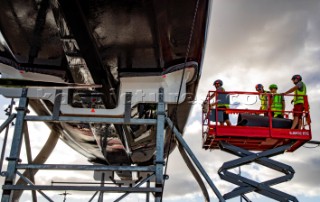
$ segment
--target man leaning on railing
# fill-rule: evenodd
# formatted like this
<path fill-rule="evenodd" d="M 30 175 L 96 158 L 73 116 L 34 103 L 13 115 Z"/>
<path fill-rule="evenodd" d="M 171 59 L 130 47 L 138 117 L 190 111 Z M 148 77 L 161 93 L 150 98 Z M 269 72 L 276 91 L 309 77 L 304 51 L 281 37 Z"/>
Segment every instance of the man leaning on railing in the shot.
<path fill-rule="evenodd" d="M 286 95 L 290 93 L 294 92 L 294 97 L 292 102 L 294 103 L 293 116 L 293 121 L 291 129 L 301 129 L 302 125 L 302 117 L 304 109 L 304 97 L 305 97 L 307 93 L 307 89 L 305 84 L 302 81 L 302 77 L 299 75 L 294 75 L 291 80 L 292 80 L 295 85 L 295 86 L 290 89 L 284 93 L 282 94 Z"/>

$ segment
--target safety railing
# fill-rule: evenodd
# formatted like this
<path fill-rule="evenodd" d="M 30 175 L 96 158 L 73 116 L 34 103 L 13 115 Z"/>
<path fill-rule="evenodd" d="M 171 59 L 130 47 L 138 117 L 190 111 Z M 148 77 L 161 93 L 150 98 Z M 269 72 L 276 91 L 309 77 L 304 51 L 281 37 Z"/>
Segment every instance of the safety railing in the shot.
<path fill-rule="evenodd" d="M 225 92 L 209 91 L 203 104 L 203 111 L 202 120 L 203 126 L 202 130 L 203 138 L 207 135 L 208 128 L 214 128 L 215 134 L 219 134 L 219 129 L 225 127 L 248 126 L 269 128 L 270 134 L 271 134 L 273 128 L 290 130 L 294 131 L 301 130 L 306 130 L 311 137 L 311 126 L 310 109 L 307 96 L 303 96 L 303 102 L 300 106 L 304 109 L 301 111 L 294 111 L 294 100 L 296 96 L 292 94 L 285 95 L 281 94 L 263 93 L 252 92 L 232 91 Z M 301 122 L 298 121 L 297 127 L 295 129 L 291 129 L 293 122 L 294 116 L 299 116 L 301 116 Z M 232 125 L 228 125 L 225 122 L 227 117 Z M 300 124 L 301 128 L 297 128 Z M 284 108 L 280 107 L 284 105 Z M 298 131 L 297 134 L 301 134 Z"/>

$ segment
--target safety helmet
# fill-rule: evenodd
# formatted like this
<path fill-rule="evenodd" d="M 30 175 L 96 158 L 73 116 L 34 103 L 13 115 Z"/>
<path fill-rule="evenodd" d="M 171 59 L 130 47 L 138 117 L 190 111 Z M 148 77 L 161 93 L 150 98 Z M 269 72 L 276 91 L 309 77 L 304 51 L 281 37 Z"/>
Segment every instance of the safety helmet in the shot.
<path fill-rule="evenodd" d="M 264 88 L 262 84 L 258 84 L 255 86 L 256 90 L 257 91 L 265 89 Z"/>
<path fill-rule="evenodd" d="M 214 81 L 213 85 L 218 84 L 220 84 L 221 87 L 223 84 L 222 80 L 218 79 L 219 80 Z"/>
<path fill-rule="evenodd" d="M 271 84 L 269 87 L 270 91 L 272 89 L 278 89 L 277 85 L 275 84 Z"/>
<path fill-rule="evenodd" d="M 297 74 L 298 75 L 293 75 L 291 80 L 298 79 L 299 82 L 300 80 L 301 82 L 302 78 L 301 76 Z"/>

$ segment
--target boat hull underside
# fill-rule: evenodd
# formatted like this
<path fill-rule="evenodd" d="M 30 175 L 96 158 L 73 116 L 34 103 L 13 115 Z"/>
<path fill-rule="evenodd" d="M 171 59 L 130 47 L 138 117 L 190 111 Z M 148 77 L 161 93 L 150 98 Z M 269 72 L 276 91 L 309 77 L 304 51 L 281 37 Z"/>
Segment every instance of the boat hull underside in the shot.
<path fill-rule="evenodd" d="M 177 105 L 173 103 L 166 103 L 166 115 L 174 120 L 179 131 L 183 131 L 194 99 L 201 73 L 209 14 L 210 1 L 184 0 L 145 1 L 129 0 L 94 1 L 71 0 L 44 0 L 40 1 L 30 0 L 0 0 L 0 65 L 8 66 L 19 73 L 9 75 L 11 71 L 7 71 L 5 76 L 29 80 L 37 79 L 55 82 L 62 82 L 84 84 L 97 84 L 103 87 L 96 89 L 72 89 L 68 91 L 69 97 L 68 104 L 74 108 L 83 109 L 115 109 L 119 103 L 121 86 L 122 78 L 132 78 L 156 76 L 165 78 L 166 74 L 178 71 L 186 67 L 187 62 L 195 62 L 192 79 L 186 83 L 185 90 L 186 96 L 185 100 Z M 93 163 L 112 165 L 149 165 L 154 164 L 156 127 L 145 125 L 122 125 L 99 123 L 49 123 L 50 128 L 59 132 L 61 139 L 71 147 L 86 157 Z M 131 107 L 131 118 L 156 118 L 156 102 L 141 103 Z M 30 100 L 31 107 L 40 115 L 50 115 L 53 110 L 53 103 L 46 100 Z M 175 147 L 174 142 L 170 147 L 170 132 L 168 128 L 164 128 L 165 134 L 165 154 L 170 153 Z M 130 178 L 130 173 L 121 173 L 120 178 Z"/>

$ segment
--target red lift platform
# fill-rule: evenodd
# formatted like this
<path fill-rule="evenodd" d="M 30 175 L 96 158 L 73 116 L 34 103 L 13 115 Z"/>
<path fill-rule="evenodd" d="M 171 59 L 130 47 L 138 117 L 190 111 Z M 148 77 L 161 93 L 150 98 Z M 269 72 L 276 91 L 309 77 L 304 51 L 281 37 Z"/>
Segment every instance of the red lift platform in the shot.
<path fill-rule="evenodd" d="M 268 110 L 259 110 L 260 105 L 259 94 L 257 93 L 243 92 L 220 92 L 212 99 L 209 98 L 218 92 L 210 91 L 207 96 L 206 101 L 207 104 L 217 102 L 220 96 L 230 100 L 235 100 L 234 103 L 231 102 L 230 108 L 224 109 L 215 108 L 206 110 L 203 111 L 203 149 L 218 149 L 220 140 L 248 150 L 263 151 L 291 143 L 293 145 L 287 150 L 292 152 L 301 146 L 312 138 L 311 131 L 309 107 L 306 95 L 305 97 L 304 108 L 305 110 L 302 115 L 302 120 L 303 124 L 302 129 L 291 129 L 292 121 L 292 110 L 284 111 L 284 118 L 272 118 L 270 107 L 271 103 L 270 102 Z M 237 119 L 236 121 L 236 125 L 228 126 L 219 124 L 223 116 L 224 111 L 229 115 L 230 115 Z M 242 104 L 237 101 L 243 98 L 246 99 L 247 103 Z M 285 99 L 290 101 L 293 99 L 293 95 L 285 96 Z M 271 98 L 272 94 L 266 94 L 267 97 Z M 232 107 L 245 107 L 245 109 L 237 108 Z"/>
<path fill-rule="evenodd" d="M 238 186 L 238 187 L 222 196 L 225 200 L 239 196 L 247 201 L 251 201 L 244 195 L 253 191 L 278 201 L 298 201 L 295 197 L 275 189 L 270 186 L 291 180 L 295 172 L 291 166 L 282 163 L 268 158 L 287 152 L 293 152 L 312 138 L 311 133 L 311 123 L 307 96 L 304 96 L 304 110 L 302 113 L 302 127 L 299 129 L 291 129 L 293 116 L 293 110 L 286 110 L 293 107 L 291 101 L 294 95 L 283 96 L 286 108 L 282 111 L 275 111 L 282 113 L 284 118 L 273 118 L 271 109 L 272 101 L 272 94 L 268 93 L 263 94 L 267 101 L 267 110 L 260 110 L 261 102 L 261 94 L 253 92 L 222 92 L 210 91 L 207 96 L 203 105 L 202 126 L 203 124 L 202 133 L 203 143 L 202 147 L 207 150 L 220 149 L 234 155 L 240 158 L 224 163 L 218 172 L 221 178 Z M 257 182 L 229 171 L 230 170 L 253 162 L 285 174 L 279 177 L 262 182 Z M 231 122 L 231 126 L 223 125 L 223 118 L 227 114 Z M 216 106 L 218 102 L 220 106 L 211 108 L 211 105 Z M 221 105 L 229 105 L 225 108 L 221 108 Z"/>

